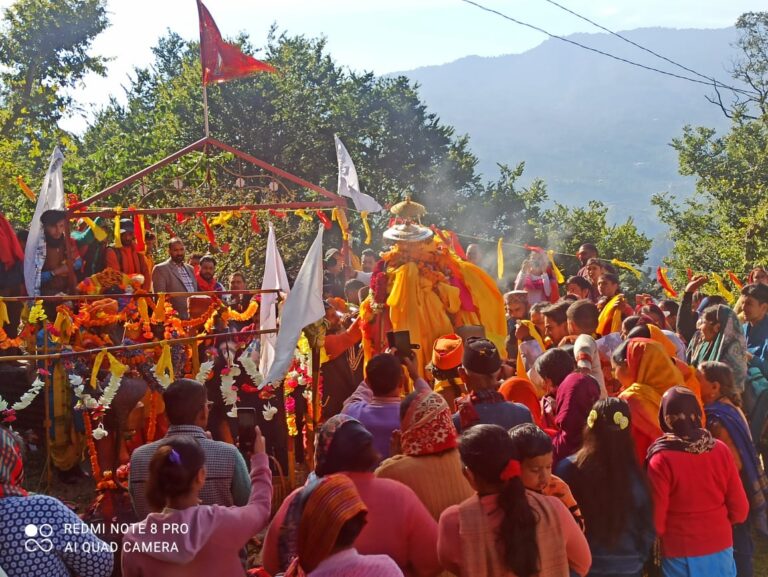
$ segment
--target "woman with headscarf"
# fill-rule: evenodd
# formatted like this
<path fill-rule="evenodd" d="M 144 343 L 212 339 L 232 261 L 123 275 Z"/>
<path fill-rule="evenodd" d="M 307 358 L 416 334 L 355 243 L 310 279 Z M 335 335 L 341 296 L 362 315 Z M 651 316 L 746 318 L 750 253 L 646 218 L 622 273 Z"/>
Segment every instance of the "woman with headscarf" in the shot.
<path fill-rule="evenodd" d="M 23 487 L 23 467 L 19 440 L 5 428 L 0 427 L 0 518 L 2 522 L 0 533 L 0 566 L 8 577 L 26 577 L 33 575 L 52 577 L 68 577 L 74 573 L 82 577 L 107 577 L 112 574 L 114 559 L 108 545 L 89 531 L 75 532 L 64 530 L 73 527 L 78 528 L 82 526 L 81 519 L 58 499 L 44 495 L 30 495 Z"/>
<path fill-rule="evenodd" d="M 442 396 L 433 392 L 413 392 L 403 400 L 400 407 L 401 427 L 399 434 L 399 453 L 384 461 L 375 472 L 376 477 L 399 481 L 413 490 L 436 521 L 447 507 L 461 502 L 472 494 L 472 489 L 462 473 L 462 467 L 457 448 L 457 433 L 453 424 L 451 411 Z M 394 439 L 398 438 L 397 430 Z"/>
<path fill-rule="evenodd" d="M 527 378 L 523 377 L 513 377 L 504 381 L 500 387 L 499 392 L 507 401 L 521 404 L 527 407 L 531 413 L 532 418 L 535 425 L 541 428 L 543 426 L 542 411 L 538 391 L 531 381 Z"/>
<path fill-rule="evenodd" d="M 298 553 L 299 530 L 303 511 L 318 479 L 336 473 L 343 473 L 352 480 L 368 511 L 367 522 L 356 542 L 357 548 L 362 555 L 383 554 L 389 555 L 406 575 L 424 577 L 439 574 L 440 566 L 436 552 L 437 524 L 415 493 L 409 488 L 395 480 L 375 478 L 372 470 L 381 460 L 373 445 L 373 436 L 355 419 L 342 413 L 327 420 L 318 430 L 315 445 L 315 470 L 310 475 L 305 486 L 294 491 L 281 504 L 266 534 L 262 551 L 264 569 L 272 575 L 286 571 Z"/>
<path fill-rule="evenodd" d="M 297 556 L 284 576 L 288 577 L 349 577 L 363 575 L 370 577 L 402 577 L 403 573 L 392 559 L 385 555 L 360 555 L 354 546 L 355 541 L 366 524 L 367 509 L 352 481 L 345 475 L 335 474 L 324 477 L 314 484 L 306 499 L 301 516 L 298 531 Z"/>
<path fill-rule="evenodd" d="M 749 511 L 749 505 L 731 452 L 725 444 L 715 439 L 702 425 L 702 413 L 694 393 L 683 387 L 673 387 L 664 394 L 659 413 L 659 422 L 664 434 L 649 448 L 646 463 L 654 504 L 654 521 L 657 533 L 661 541 L 662 571 L 665 577 L 700 575 L 737 576 L 733 553 L 732 525 L 745 522 Z"/>
<path fill-rule="evenodd" d="M 721 304 L 708 307 L 703 310 L 699 324 L 700 328 L 689 344 L 688 350 L 689 362 L 696 366 L 706 361 L 718 361 L 727 364 L 733 372 L 734 382 L 738 394 L 744 394 L 747 376 L 746 341 L 742 327 L 735 312 L 726 305 Z M 750 411 L 749 399 L 745 399 L 746 409 Z"/>
<path fill-rule="evenodd" d="M 631 430 L 635 445 L 638 463 L 644 462 L 648 447 L 662 434 L 658 421 L 658 413 L 663 393 L 672 386 L 683 385 L 684 381 L 683 377 L 661 345 L 649 339 L 636 338 L 625 342 L 614 352 L 612 359 L 617 380 L 622 384 L 622 390 L 619 397 L 628 403 L 632 417 L 631 422 Z"/>
<path fill-rule="evenodd" d="M 699 379 L 702 385 L 702 392 L 707 420 L 706 426 L 713 436 L 726 444 L 732 453 L 750 504 L 750 514 L 748 522 L 733 526 L 734 556 L 739 577 L 750 577 L 753 573 L 753 563 L 754 545 L 752 537 L 753 526 L 764 536 L 768 536 L 768 525 L 766 497 L 768 497 L 768 480 L 758 457 L 747 420 L 740 408 L 741 399 L 734 389 L 732 371 L 726 364 L 709 360 L 699 365 Z"/>

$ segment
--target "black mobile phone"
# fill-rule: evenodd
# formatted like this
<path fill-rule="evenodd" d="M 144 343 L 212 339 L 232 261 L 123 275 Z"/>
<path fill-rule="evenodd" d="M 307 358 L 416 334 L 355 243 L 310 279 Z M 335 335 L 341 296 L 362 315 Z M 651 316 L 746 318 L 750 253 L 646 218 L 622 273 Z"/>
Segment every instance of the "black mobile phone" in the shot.
<path fill-rule="evenodd" d="M 396 355 L 401 358 L 407 358 L 411 356 L 413 350 L 421 347 L 416 344 L 412 344 L 410 338 L 410 333 L 407 331 L 391 331 L 387 332 L 387 340 L 389 348 L 396 350 Z"/>
<path fill-rule="evenodd" d="M 249 454 L 253 452 L 255 439 L 255 428 L 257 424 L 256 415 L 256 409 L 249 407 L 237 407 L 238 434 L 238 442 L 240 450 L 244 454 Z"/>

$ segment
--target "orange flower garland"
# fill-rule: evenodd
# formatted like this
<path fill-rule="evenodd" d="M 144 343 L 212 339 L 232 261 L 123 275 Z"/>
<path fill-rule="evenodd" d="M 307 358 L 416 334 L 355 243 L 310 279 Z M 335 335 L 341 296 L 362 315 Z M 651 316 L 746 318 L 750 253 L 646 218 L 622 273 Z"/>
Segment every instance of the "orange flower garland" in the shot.
<path fill-rule="evenodd" d="M 98 457 L 92 433 L 93 432 L 90 414 L 86 409 L 82 412 L 85 430 L 86 442 L 89 452 L 89 457 L 94 479 L 98 484 L 102 479 L 102 475 L 100 467 L 98 463 Z"/>

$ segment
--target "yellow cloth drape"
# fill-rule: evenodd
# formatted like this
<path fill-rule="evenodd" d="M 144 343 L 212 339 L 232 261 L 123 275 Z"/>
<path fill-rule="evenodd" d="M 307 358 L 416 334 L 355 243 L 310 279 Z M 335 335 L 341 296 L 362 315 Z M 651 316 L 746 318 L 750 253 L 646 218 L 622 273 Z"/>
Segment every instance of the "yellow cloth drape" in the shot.
<path fill-rule="evenodd" d="M 166 341 L 162 346 L 162 351 L 157 363 L 155 371 L 157 375 L 163 374 L 167 374 L 171 382 L 175 381 L 174 371 L 171 356 L 171 349 Z"/>
<path fill-rule="evenodd" d="M 5 324 L 9 324 L 9 318 L 6 304 L 2 298 L 0 298 L 0 328 L 2 328 Z"/>
<path fill-rule="evenodd" d="M 115 207 L 114 226 L 113 235 L 114 233 L 114 246 L 117 248 L 122 248 L 120 229 L 121 228 L 120 224 L 122 209 L 122 207 Z"/>
<path fill-rule="evenodd" d="M 642 277 L 642 273 L 637 269 L 628 263 L 614 258 L 610 263 L 617 267 L 622 268 L 631 272 L 639 279 L 643 278 Z"/>
<path fill-rule="evenodd" d="M 98 242 L 102 242 L 106 239 L 107 235 L 106 231 L 94 222 L 91 218 L 87 217 L 83 217 L 83 220 L 89 228 L 93 233 L 95 238 Z"/>
<path fill-rule="evenodd" d="M 83 450 L 83 435 L 76 431 L 73 420 L 73 407 L 72 390 L 69 384 L 67 375 L 61 362 L 55 362 L 52 374 L 52 404 L 50 408 L 52 421 L 51 431 L 46 433 L 51 435 L 51 458 L 54 466 L 60 470 L 69 470 L 80 462 Z"/>
<path fill-rule="evenodd" d="M 415 263 L 411 262 L 399 266 L 394 273 L 394 281 L 387 302 L 393 331 L 409 330 L 411 342 L 421 346 L 416 352 L 419 370 L 423 372 L 427 357 L 431 352 L 435 340 L 439 337 L 453 332 L 453 327 L 441 298 L 435 291 L 431 280 L 419 274 L 419 268 Z M 447 294 L 444 287 L 443 292 Z"/>
<path fill-rule="evenodd" d="M 487 338 L 495 344 L 502 358 L 506 358 L 505 340 L 507 335 L 507 331 L 503 297 L 494 280 L 481 268 L 467 261 L 458 260 L 458 264 L 463 280 L 469 291 L 473 302 L 478 310 L 479 323 L 462 323 L 466 324 L 480 324 L 484 326 Z"/>
<path fill-rule="evenodd" d="M 623 295 L 619 294 L 608 301 L 599 315 L 597 333 L 604 336 L 611 333 L 620 331 L 622 322 L 621 311 L 619 306 L 623 300 Z"/>
<path fill-rule="evenodd" d="M 253 250 L 253 247 L 249 247 L 245 249 L 244 258 L 244 262 L 246 267 L 251 267 L 250 254 Z"/>

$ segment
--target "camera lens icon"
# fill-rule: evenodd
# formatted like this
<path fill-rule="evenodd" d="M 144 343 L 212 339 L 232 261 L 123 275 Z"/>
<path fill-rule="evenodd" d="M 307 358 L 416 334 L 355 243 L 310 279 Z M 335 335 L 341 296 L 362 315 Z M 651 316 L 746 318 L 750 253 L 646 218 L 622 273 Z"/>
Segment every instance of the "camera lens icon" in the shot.
<path fill-rule="evenodd" d="M 27 524 L 24 529 L 25 536 L 29 538 L 25 540 L 24 547 L 27 552 L 36 552 L 38 551 L 46 553 L 50 552 L 53 548 L 53 544 L 50 538 L 53 534 L 53 527 L 49 524 L 43 524 L 39 525 L 31 524 Z"/>

